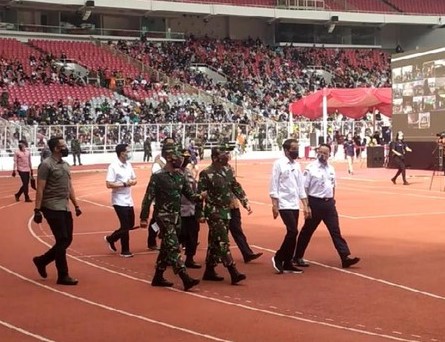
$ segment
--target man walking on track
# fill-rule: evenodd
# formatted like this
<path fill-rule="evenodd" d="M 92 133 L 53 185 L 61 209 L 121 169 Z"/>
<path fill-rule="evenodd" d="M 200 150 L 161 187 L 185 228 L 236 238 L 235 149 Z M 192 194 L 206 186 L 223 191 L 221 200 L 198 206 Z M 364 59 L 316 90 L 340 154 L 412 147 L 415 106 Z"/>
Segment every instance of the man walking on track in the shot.
<path fill-rule="evenodd" d="M 127 258 L 134 257 L 130 250 L 129 239 L 129 231 L 134 228 L 135 220 L 134 205 L 131 191 L 131 187 L 137 184 L 136 176 L 132 166 L 129 161 L 131 157 L 131 153 L 127 144 L 118 144 L 115 149 L 117 155 L 117 159 L 109 165 L 106 180 L 106 184 L 107 188 L 112 189 L 112 204 L 119 219 L 120 227 L 110 235 L 103 237 L 108 246 L 113 252 L 117 251 L 115 244 L 119 239 L 121 243 L 121 256 Z"/>
<path fill-rule="evenodd" d="M 181 225 L 181 217 L 180 213 L 181 205 L 181 195 L 183 195 L 188 199 L 197 203 L 201 203 L 204 194 L 200 195 L 194 193 L 190 186 L 188 181 L 180 170 L 183 162 L 183 158 L 180 151 L 177 146 L 170 144 L 163 146 L 163 154 L 166 160 L 166 164 L 163 169 L 152 175 L 149 183 L 141 206 L 140 223 L 141 228 L 147 227 L 148 223 L 149 210 L 152 203 L 156 202 L 155 224 L 159 227 L 159 233 L 162 240 L 160 249 L 156 263 L 156 270 L 151 285 L 162 287 L 170 287 L 174 284 L 166 280 L 163 275 L 168 265 L 172 266 L 175 274 L 178 274 L 183 282 L 185 292 L 198 284 L 200 280 L 191 278 L 188 274 L 184 263 L 181 258 L 178 238 L 177 233 L 180 229 Z"/>
<path fill-rule="evenodd" d="M 349 248 L 340 231 L 339 220 L 334 198 L 335 194 L 335 169 L 327 162 L 331 151 L 330 145 L 322 144 L 318 149 L 318 159 L 308 165 L 304 172 L 304 186 L 306 190 L 311 211 L 311 216 L 306 219 L 298 239 L 294 259 L 297 266 L 304 267 L 310 266 L 303 258 L 304 254 L 312 236 L 316 229 L 323 220 L 329 232 L 335 247 L 341 259 L 342 267 L 347 268 L 357 263 L 361 260 L 357 257 L 351 258 Z"/>
<path fill-rule="evenodd" d="M 68 267 L 66 256 L 66 251 L 73 239 L 73 220 L 72 215 L 69 209 L 69 199 L 75 207 L 75 215 L 79 217 L 82 213 L 79 207 L 71 181 L 71 176 L 69 166 L 70 165 L 61 158 L 68 156 L 68 149 L 66 143 L 62 137 L 55 137 L 48 140 L 48 146 L 51 152 L 51 156 L 42 161 L 38 169 L 37 185 L 34 215 L 34 222 L 40 224 L 44 215 L 55 238 L 55 245 L 44 254 L 33 259 L 33 261 L 41 277 L 47 278 L 46 266 L 51 262 L 55 261 L 58 274 L 57 284 L 64 285 L 76 285 L 79 281 L 69 276 Z"/>

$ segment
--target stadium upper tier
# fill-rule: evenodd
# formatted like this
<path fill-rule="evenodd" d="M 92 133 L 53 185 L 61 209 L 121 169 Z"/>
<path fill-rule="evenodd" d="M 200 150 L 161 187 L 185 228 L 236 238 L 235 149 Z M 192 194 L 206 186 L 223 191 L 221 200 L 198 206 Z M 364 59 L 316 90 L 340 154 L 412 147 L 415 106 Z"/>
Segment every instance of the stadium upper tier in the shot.
<path fill-rule="evenodd" d="M 322 6 L 325 10 L 352 11 L 363 12 L 397 13 L 416 14 L 445 14 L 445 2 L 440 0 L 324 0 L 324 6 L 320 5 L 321 1 L 278 0 L 180 0 L 183 2 L 199 3 L 224 4 L 238 6 L 279 7 L 301 8 L 323 10 Z"/>

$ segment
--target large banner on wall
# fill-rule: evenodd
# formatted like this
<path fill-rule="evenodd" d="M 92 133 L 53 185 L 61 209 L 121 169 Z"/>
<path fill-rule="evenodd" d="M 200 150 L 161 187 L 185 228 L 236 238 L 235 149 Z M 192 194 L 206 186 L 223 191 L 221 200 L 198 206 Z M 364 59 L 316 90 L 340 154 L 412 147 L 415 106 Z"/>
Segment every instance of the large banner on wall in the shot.
<path fill-rule="evenodd" d="M 405 53 L 402 55 L 394 55 L 392 59 L 393 111 L 393 131 L 404 131 L 406 137 L 413 141 L 433 141 L 437 134 L 445 130 L 445 48 L 432 49 Z"/>

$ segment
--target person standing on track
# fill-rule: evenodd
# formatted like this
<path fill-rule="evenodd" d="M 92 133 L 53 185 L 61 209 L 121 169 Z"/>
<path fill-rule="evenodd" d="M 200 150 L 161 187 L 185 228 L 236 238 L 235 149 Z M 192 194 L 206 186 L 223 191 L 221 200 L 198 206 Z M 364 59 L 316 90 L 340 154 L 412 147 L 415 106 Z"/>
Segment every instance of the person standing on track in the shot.
<path fill-rule="evenodd" d="M 396 138 L 390 145 L 390 152 L 393 158 L 394 162 L 398 168 L 397 172 L 393 178 L 391 178 L 392 183 L 395 184 L 397 179 L 400 174 L 402 175 L 403 185 L 409 185 L 406 179 L 406 173 L 405 156 L 406 152 L 410 152 L 412 151 L 404 141 L 404 135 L 402 131 L 398 131 Z"/>
<path fill-rule="evenodd" d="M 130 240 L 129 231 L 133 229 L 135 222 L 134 203 L 132 197 L 131 187 L 137 184 L 136 175 L 130 162 L 131 156 L 131 152 L 127 144 L 118 144 L 115 149 L 117 155 L 117 159 L 109 165 L 106 178 L 106 187 L 112 190 L 112 205 L 119 219 L 120 227 L 110 235 L 103 238 L 111 251 L 116 252 L 117 250 L 115 244 L 119 239 L 121 243 L 121 256 L 127 258 L 134 257 L 130 250 Z"/>
<path fill-rule="evenodd" d="M 314 232 L 322 221 L 325 223 L 336 249 L 341 259 L 342 267 L 347 268 L 359 262 L 361 258 L 355 257 L 351 258 L 349 248 L 347 243 L 341 234 L 335 199 L 335 170 L 328 162 L 331 151 L 330 145 L 325 144 L 321 144 L 317 150 L 318 155 L 317 160 L 309 164 L 304 171 L 304 187 L 307 193 L 311 216 L 306 217 L 305 222 L 298 238 L 297 245 L 293 259 L 297 266 L 304 267 L 310 266 L 303 258 L 307 247 Z"/>
<path fill-rule="evenodd" d="M 353 176 L 353 163 L 355 151 L 355 144 L 352 138 L 352 134 L 350 133 L 349 133 L 345 142 L 343 143 L 344 151 L 347 160 L 348 166 L 348 173 Z"/>
<path fill-rule="evenodd" d="M 62 137 L 53 137 L 48 142 L 48 146 L 51 152 L 51 156 L 42 161 L 38 168 L 37 184 L 35 206 L 33 219 L 35 223 L 40 224 L 44 216 L 48 223 L 55 239 L 55 245 L 44 254 L 33 258 L 33 261 L 41 277 L 47 278 L 46 266 L 53 261 L 55 261 L 58 275 L 57 284 L 64 285 L 76 285 L 79 281 L 69 276 L 68 267 L 66 256 L 66 251 L 73 239 L 73 220 L 72 215 L 69 209 L 69 199 L 75 207 L 75 215 L 79 217 L 82 213 L 78 204 L 72 184 L 69 164 L 61 158 L 68 156 L 68 150 L 67 145 Z"/>

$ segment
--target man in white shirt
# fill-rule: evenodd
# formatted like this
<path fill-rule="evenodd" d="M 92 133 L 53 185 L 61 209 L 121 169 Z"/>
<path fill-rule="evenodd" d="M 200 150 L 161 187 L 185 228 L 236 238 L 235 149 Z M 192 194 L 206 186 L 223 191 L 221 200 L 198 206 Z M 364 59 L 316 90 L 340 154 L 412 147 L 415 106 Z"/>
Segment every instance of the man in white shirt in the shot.
<path fill-rule="evenodd" d="M 310 211 L 304 186 L 304 181 L 300 165 L 296 160 L 298 157 L 298 142 L 294 139 L 288 139 L 282 144 L 284 156 L 276 161 L 273 166 L 270 187 L 270 196 L 272 200 L 272 206 L 273 218 L 276 219 L 279 214 L 286 227 L 287 232 L 280 248 L 272 259 L 273 267 L 280 273 L 302 273 L 303 271 L 294 266 L 292 262 L 292 257 L 295 250 L 298 231 L 297 227 L 300 207 L 299 203 L 300 199 L 303 205 L 303 211 L 306 218 L 310 216 Z"/>
<path fill-rule="evenodd" d="M 106 180 L 106 184 L 107 188 L 112 189 L 112 204 L 118 217 L 120 224 L 120 228 L 115 231 L 110 235 L 103 237 L 110 249 L 115 252 L 117 251 L 115 244 L 119 239 L 121 243 L 121 256 L 126 258 L 134 256 L 130 251 L 129 240 L 129 231 L 134 228 L 135 219 L 134 206 L 131 191 L 131 187 L 137 184 L 136 176 L 130 162 L 128 161 L 131 157 L 131 153 L 127 144 L 118 144 L 115 149 L 118 158 L 109 165 Z"/>
<path fill-rule="evenodd" d="M 303 258 L 306 249 L 314 232 L 321 222 L 324 222 L 330 234 L 335 247 L 341 259 L 343 268 L 347 268 L 359 262 L 360 258 L 355 257 L 351 258 L 349 248 L 340 231 L 338 215 L 335 204 L 335 170 L 328 162 L 331 151 L 331 147 L 326 144 L 321 144 L 317 152 L 317 160 L 309 164 L 304 172 L 304 186 L 306 191 L 311 212 L 311 216 L 306 218 L 304 225 L 298 238 L 296 251 L 293 259 L 296 265 L 302 267 L 310 266 Z"/>

